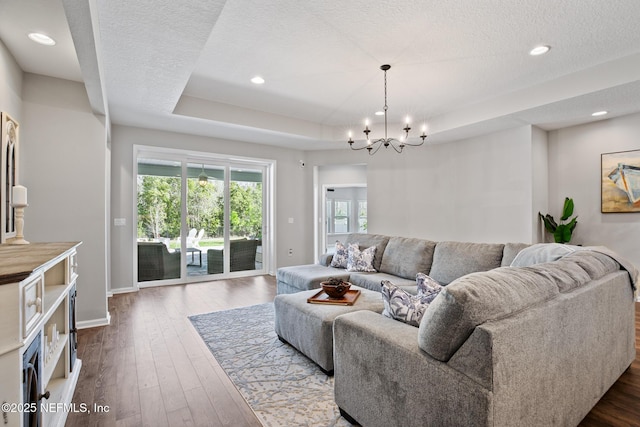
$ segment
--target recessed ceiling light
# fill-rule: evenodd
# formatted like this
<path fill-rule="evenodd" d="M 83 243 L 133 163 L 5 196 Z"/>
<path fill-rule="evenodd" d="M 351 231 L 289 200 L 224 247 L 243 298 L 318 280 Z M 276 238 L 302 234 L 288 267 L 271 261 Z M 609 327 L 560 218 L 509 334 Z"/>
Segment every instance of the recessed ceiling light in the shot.
<path fill-rule="evenodd" d="M 533 56 L 543 55 L 544 54 L 550 51 L 550 46 L 546 45 L 540 45 L 530 50 L 529 54 Z"/>
<path fill-rule="evenodd" d="M 374 114 L 377 116 L 382 116 L 384 115 L 384 111 L 376 111 Z"/>
<path fill-rule="evenodd" d="M 251 79 L 251 81 L 252 83 L 257 84 L 264 84 L 265 82 L 265 81 L 262 77 L 258 76 L 256 76 Z"/>
<path fill-rule="evenodd" d="M 604 116 L 604 115 L 608 114 L 608 111 L 604 110 L 600 111 L 599 111 L 592 113 L 592 116 L 596 117 L 600 116 Z"/>
<path fill-rule="evenodd" d="M 37 32 L 33 32 L 28 34 L 28 37 L 33 41 L 40 44 L 48 46 L 52 46 L 56 44 L 56 41 L 52 38 L 45 34 Z"/>

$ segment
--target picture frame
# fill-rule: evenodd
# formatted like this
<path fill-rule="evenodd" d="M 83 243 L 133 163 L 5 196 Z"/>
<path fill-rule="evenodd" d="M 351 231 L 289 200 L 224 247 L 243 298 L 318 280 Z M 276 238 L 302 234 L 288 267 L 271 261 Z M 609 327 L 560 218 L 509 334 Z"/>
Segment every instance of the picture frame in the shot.
<path fill-rule="evenodd" d="M 19 145 L 19 124 L 6 112 L 0 112 L 1 136 L 1 163 L 2 169 L 0 179 L 0 243 L 5 243 L 8 239 L 16 237 L 15 214 L 15 210 L 12 205 L 12 198 L 13 186 L 18 185 Z"/>
<path fill-rule="evenodd" d="M 625 213 L 640 212 L 640 149 L 633 150 L 601 154 L 601 213 Z"/>

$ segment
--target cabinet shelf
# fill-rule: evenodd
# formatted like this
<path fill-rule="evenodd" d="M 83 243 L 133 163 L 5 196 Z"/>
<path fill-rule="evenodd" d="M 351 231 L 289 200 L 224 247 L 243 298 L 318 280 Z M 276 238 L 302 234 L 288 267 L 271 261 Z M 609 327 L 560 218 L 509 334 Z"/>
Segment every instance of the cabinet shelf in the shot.
<path fill-rule="evenodd" d="M 43 300 L 44 304 L 44 312 L 49 314 L 52 312 L 51 308 L 58 306 L 62 300 L 66 295 L 68 285 L 61 285 L 45 286 L 44 291 L 44 296 Z M 45 322 L 49 319 L 45 318 Z"/>
<path fill-rule="evenodd" d="M 68 378 L 57 378 L 51 379 L 47 385 L 46 390 L 50 392 L 49 399 L 42 401 L 44 405 L 51 404 L 53 410 L 43 416 L 43 421 L 42 425 L 46 427 L 51 426 L 64 426 L 67 416 L 69 411 L 54 405 L 59 402 L 62 402 L 69 406 L 65 409 L 82 410 L 78 407 L 70 406 L 74 391 L 77 383 L 82 362 L 78 358 Z"/>
<path fill-rule="evenodd" d="M 46 359 L 46 355 L 42 355 L 45 361 L 44 365 L 43 384 L 47 384 L 51 378 L 59 362 L 60 363 L 65 363 L 64 355 L 61 360 L 61 357 L 66 348 L 69 344 L 68 334 L 60 333 L 59 340 L 48 362 Z"/>

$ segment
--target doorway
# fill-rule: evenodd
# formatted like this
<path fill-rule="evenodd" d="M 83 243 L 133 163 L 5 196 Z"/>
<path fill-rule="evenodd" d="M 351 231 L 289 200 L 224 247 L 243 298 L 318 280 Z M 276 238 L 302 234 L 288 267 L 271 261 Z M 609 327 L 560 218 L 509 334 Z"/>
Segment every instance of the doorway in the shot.
<path fill-rule="evenodd" d="M 136 155 L 137 177 L 137 231 L 135 240 L 137 252 L 137 283 L 142 286 L 202 281 L 217 278 L 263 274 L 267 271 L 271 253 L 268 249 L 270 242 L 271 200 L 272 162 L 252 159 L 225 159 L 214 155 L 186 153 L 177 150 L 169 152 L 140 149 Z"/>
<path fill-rule="evenodd" d="M 337 240 L 343 242 L 347 234 L 354 233 L 367 233 L 367 187 L 363 185 L 358 186 L 325 186 L 324 196 L 325 213 L 323 222 L 325 225 L 324 248 L 324 252 L 332 251 Z"/>
<path fill-rule="evenodd" d="M 319 259 L 320 255 L 334 249 L 336 240 L 343 240 L 349 232 L 368 232 L 369 226 L 367 216 L 367 164 L 346 164 L 344 165 L 319 165 L 314 167 L 314 259 Z"/>

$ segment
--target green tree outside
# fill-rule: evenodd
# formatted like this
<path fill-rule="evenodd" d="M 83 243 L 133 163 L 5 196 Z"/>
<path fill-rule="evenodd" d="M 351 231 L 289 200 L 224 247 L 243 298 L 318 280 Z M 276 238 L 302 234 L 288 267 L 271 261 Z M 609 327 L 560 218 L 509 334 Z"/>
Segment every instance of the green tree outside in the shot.
<path fill-rule="evenodd" d="M 180 177 L 150 176 L 138 176 L 138 219 L 137 230 L 138 238 L 152 238 L 157 239 L 161 237 L 176 239 L 180 236 L 181 224 Z M 206 186 L 201 186 L 196 179 L 187 179 L 187 225 L 189 229 L 205 229 L 205 238 L 222 238 L 224 230 L 224 190 L 222 181 L 210 180 Z M 262 223 L 262 183 L 231 181 L 230 186 L 230 234 L 234 237 L 261 237 Z"/>

